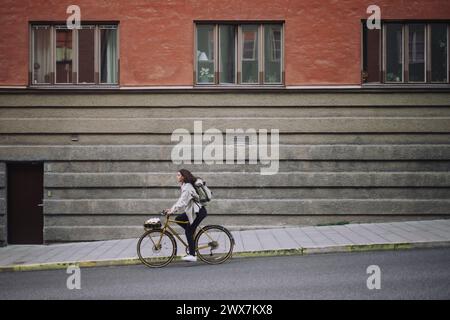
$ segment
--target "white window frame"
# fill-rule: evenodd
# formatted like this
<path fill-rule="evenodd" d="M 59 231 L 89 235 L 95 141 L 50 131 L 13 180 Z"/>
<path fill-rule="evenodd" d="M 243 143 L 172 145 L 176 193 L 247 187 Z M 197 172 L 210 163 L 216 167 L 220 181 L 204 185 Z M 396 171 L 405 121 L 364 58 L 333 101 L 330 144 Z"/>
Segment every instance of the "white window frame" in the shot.
<path fill-rule="evenodd" d="M 217 22 L 202 21 L 200 22 L 194 22 L 194 44 L 193 48 L 194 68 L 193 78 L 195 86 L 253 86 L 284 85 L 284 31 L 285 25 L 283 21 L 277 22 Z M 213 27 L 215 37 L 214 56 L 214 82 L 208 83 L 202 83 L 198 81 L 199 74 L 198 56 L 197 58 L 198 45 L 197 28 L 202 25 L 209 25 Z M 272 24 L 281 26 L 280 53 L 280 82 L 265 82 L 264 63 L 265 56 L 264 49 L 264 27 Z M 220 49 L 220 25 L 232 24 L 236 26 L 235 43 L 235 83 L 228 83 L 220 82 L 221 68 L 219 59 L 221 54 Z M 258 45 L 254 47 L 254 59 L 243 59 L 243 48 L 244 42 L 243 40 L 242 27 L 246 25 L 253 25 L 257 27 L 257 37 Z M 253 83 L 242 83 L 242 61 L 254 61 L 258 58 L 258 81 Z M 255 53 L 257 49 L 258 54 Z"/>
<path fill-rule="evenodd" d="M 119 31 L 120 29 L 118 24 L 104 24 L 93 23 L 80 26 L 83 29 L 94 29 L 94 82 L 79 83 L 79 38 L 78 29 L 68 29 L 66 25 L 60 24 L 52 24 L 30 23 L 29 29 L 30 33 L 29 42 L 30 46 L 29 65 L 29 86 L 81 86 L 85 85 L 90 86 L 104 86 L 119 85 L 120 81 L 120 40 Z M 34 83 L 34 64 L 35 56 L 34 52 L 35 36 L 34 30 L 38 28 L 46 28 L 50 29 L 51 56 L 50 77 L 51 82 L 39 83 Z M 100 53 L 101 43 L 100 29 L 116 29 L 117 60 L 115 61 L 116 65 L 116 82 L 101 82 L 101 75 L 100 71 L 101 65 L 101 58 Z M 56 65 L 57 65 L 56 56 L 56 34 L 59 29 L 72 31 L 72 67 L 71 82 L 57 82 Z"/>
<path fill-rule="evenodd" d="M 381 43 L 382 49 L 382 72 L 383 76 L 380 83 L 389 84 L 425 84 L 450 84 L 450 48 L 449 44 L 450 38 L 450 21 L 434 22 L 423 21 L 417 20 L 419 21 L 388 21 L 382 23 Z M 433 23 L 441 23 L 446 25 L 447 35 L 446 33 L 447 41 L 447 68 L 445 81 L 432 81 L 432 68 L 431 61 L 432 57 L 431 50 L 431 27 Z M 387 47 L 386 43 L 387 39 L 386 35 L 387 33 L 386 29 L 389 24 L 398 24 L 402 26 L 402 81 L 400 82 L 387 80 Z M 424 81 L 411 81 L 409 66 L 410 62 L 409 51 L 409 29 L 411 25 L 415 25 L 417 24 L 424 25 Z"/>

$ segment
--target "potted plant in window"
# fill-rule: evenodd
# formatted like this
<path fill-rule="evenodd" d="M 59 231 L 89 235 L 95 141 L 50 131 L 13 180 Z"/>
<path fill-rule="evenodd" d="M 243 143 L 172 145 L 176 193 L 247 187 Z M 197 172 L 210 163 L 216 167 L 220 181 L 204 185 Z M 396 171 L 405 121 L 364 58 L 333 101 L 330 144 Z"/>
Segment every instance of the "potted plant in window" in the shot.
<path fill-rule="evenodd" d="M 277 76 L 278 75 L 272 74 L 268 75 L 268 77 L 267 82 L 270 83 L 278 83 L 280 82 Z"/>
<path fill-rule="evenodd" d="M 209 68 L 202 67 L 200 70 L 199 77 L 201 83 L 209 83 L 213 82 L 214 74 L 211 73 Z"/>

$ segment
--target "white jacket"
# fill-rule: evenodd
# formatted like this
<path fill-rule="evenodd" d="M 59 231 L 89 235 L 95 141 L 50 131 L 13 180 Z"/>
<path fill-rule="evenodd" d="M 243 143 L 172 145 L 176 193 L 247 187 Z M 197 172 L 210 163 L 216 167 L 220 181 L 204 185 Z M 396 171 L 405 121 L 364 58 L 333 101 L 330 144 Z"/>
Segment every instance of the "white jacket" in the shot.
<path fill-rule="evenodd" d="M 189 220 L 190 224 L 192 224 L 194 220 L 193 212 L 198 213 L 201 207 L 201 204 L 194 202 L 194 199 L 198 200 L 198 196 L 193 186 L 189 183 L 183 183 L 181 186 L 181 194 L 177 202 L 173 205 L 171 209 L 172 213 L 183 213 L 185 212 Z"/>

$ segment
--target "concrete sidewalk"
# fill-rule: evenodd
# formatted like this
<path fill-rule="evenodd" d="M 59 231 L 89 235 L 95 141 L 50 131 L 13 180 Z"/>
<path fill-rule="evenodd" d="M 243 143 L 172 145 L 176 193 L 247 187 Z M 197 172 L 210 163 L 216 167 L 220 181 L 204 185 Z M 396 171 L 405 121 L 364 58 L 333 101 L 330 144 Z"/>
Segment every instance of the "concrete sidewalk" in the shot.
<path fill-rule="evenodd" d="M 354 224 L 326 226 L 237 231 L 232 232 L 235 239 L 234 257 L 239 256 L 263 256 L 286 255 L 333 252 L 344 252 L 372 250 L 389 250 L 427 247 L 450 246 L 450 219 L 444 220 L 435 220 L 403 222 Z M 140 263 L 136 251 L 137 238 L 117 240 L 46 245 L 13 245 L 0 248 L 0 271 L 13 271 L 40 270 L 64 268 L 72 264 L 76 264 L 82 267 L 97 266 L 123 265 Z M 185 255 L 184 246 L 178 245 L 178 256 Z"/>

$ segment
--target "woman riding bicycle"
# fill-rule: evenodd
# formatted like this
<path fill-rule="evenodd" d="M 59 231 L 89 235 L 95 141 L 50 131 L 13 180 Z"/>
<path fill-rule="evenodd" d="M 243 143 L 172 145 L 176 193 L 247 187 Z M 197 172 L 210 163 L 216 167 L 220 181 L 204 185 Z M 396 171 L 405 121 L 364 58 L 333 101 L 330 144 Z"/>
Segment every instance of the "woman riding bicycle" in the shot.
<path fill-rule="evenodd" d="M 194 187 L 194 185 L 197 180 L 189 170 L 182 169 L 177 172 L 177 180 L 181 185 L 181 194 L 178 200 L 170 209 L 166 209 L 165 211 L 167 215 L 178 213 L 182 213 L 181 215 L 177 216 L 175 220 L 179 222 L 178 224 L 185 229 L 186 236 L 189 246 L 189 254 L 183 257 L 182 260 L 192 262 L 198 261 L 195 255 L 194 233 L 197 227 L 206 216 L 207 214 L 206 208 L 200 204 L 198 195 Z"/>

